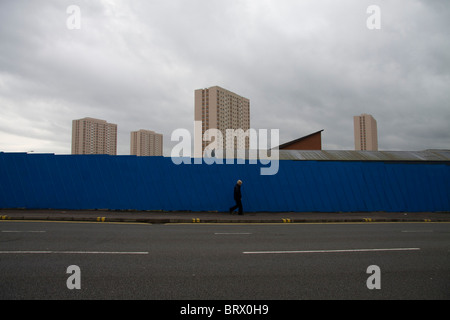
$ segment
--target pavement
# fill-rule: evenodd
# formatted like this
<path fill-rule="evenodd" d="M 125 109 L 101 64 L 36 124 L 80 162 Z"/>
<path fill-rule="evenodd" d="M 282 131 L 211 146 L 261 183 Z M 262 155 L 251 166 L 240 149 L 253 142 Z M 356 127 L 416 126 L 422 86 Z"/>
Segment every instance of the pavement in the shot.
<path fill-rule="evenodd" d="M 252 212 L 241 215 L 218 212 L 171 212 L 149 211 L 122 211 L 100 210 L 39 210 L 17 209 L 0 209 L 0 220 L 50 221 L 106 222 L 163 224 L 174 223 L 333 223 L 356 222 L 450 222 L 450 212 L 364 212 L 346 213 L 338 212 L 330 213 L 308 212 Z"/>

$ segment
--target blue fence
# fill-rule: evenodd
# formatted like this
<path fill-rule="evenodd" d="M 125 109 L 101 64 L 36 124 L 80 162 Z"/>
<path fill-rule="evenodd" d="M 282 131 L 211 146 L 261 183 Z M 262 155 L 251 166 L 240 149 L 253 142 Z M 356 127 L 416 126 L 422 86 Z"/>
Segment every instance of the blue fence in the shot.
<path fill-rule="evenodd" d="M 280 161 L 278 174 L 271 176 L 260 176 L 261 164 L 241 164 L 227 165 L 187 164 L 175 165 L 170 158 L 96 155 L 71 155 L 0 153 L 0 208 L 69 209 L 155 210 L 226 211 L 233 205 L 233 186 L 238 179 L 245 181 L 242 187 L 244 210 L 248 212 L 286 212 L 290 211 L 305 212 L 325 212 L 388 211 L 393 212 L 450 211 L 450 168 L 448 164 L 363 162 Z"/>

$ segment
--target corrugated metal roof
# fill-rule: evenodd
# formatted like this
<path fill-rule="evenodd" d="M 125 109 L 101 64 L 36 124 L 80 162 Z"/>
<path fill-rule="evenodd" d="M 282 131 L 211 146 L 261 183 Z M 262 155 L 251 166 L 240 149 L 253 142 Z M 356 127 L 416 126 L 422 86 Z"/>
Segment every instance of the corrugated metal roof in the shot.
<path fill-rule="evenodd" d="M 435 150 L 413 151 L 365 151 L 343 150 L 279 150 L 279 160 L 286 160 L 320 161 L 390 161 L 439 162 L 450 162 L 450 150 Z M 250 153 L 247 149 L 245 152 L 245 158 L 250 159 L 269 159 L 265 155 L 268 151 L 259 152 L 254 150 Z M 228 150 L 223 150 L 224 158 L 240 158 L 236 149 L 233 157 L 233 153 Z M 216 156 L 219 158 L 223 158 L 217 153 Z"/>
<path fill-rule="evenodd" d="M 436 150 L 414 151 L 363 151 L 341 150 L 313 150 L 309 151 L 297 150 L 279 150 L 279 156 L 280 160 L 310 160 L 341 161 L 450 161 L 450 150 Z"/>

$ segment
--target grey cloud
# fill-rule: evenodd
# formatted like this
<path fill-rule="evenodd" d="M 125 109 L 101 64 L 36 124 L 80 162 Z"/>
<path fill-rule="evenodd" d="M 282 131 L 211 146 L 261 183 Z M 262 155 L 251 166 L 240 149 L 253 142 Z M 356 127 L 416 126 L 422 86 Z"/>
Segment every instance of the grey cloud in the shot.
<path fill-rule="evenodd" d="M 429 148 L 449 148 L 450 134 L 446 126 L 449 120 L 450 46 L 447 34 L 449 5 L 441 1 L 378 2 L 382 10 L 382 30 L 373 31 L 366 28 L 367 8 L 373 1 L 276 1 L 224 0 L 106 1 L 95 2 L 79 1 L 3 1 L 0 5 L 0 118 L 0 150 L 11 150 L 9 143 L 15 136 L 20 137 L 14 148 L 29 149 L 28 145 L 39 144 L 45 152 L 70 153 L 71 120 L 87 116 L 97 117 L 119 124 L 119 154 L 129 153 L 129 131 L 148 128 L 165 134 L 166 151 L 170 149 L 170 133 L 177 128 L 193 129 L 193 90 L 218 84 L 251 99 L 252 126 L 256 128 L 280 128 L 281 143 L 324 128 L 324 147 L 334 149 L 353 149 L 353 115 L 370 112 L 378 120 L 380 148 L 394 150 L 419 150 Z M 82 30 L 68 30 L 65 26 L 67 5 L 80 5 L 82 17 Z M 19 123 L 35 128 L 29 130 L 17 129 Z M 52 137 L 53 131 L 63 131 L 56 137 Z M 30 144 L 22 144 L 28 136 Z"/>

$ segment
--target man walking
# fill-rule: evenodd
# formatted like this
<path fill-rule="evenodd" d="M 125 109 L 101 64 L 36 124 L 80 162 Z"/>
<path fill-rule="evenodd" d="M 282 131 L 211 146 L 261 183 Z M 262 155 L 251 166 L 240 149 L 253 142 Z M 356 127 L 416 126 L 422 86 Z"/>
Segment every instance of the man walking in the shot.
<path fill-rule="evenodd" d="M 243 215 L 242 197 L 241 193 L 241 189 L 242 181 L 238 179 L 237 183 L 234 188 L 234 199 L 236 203 L 236 205 L 230 208 L 229 212 L 231 213 L 229 214 L 233 214 L 233 211 L 239 208 L 238 215 Z"/>

